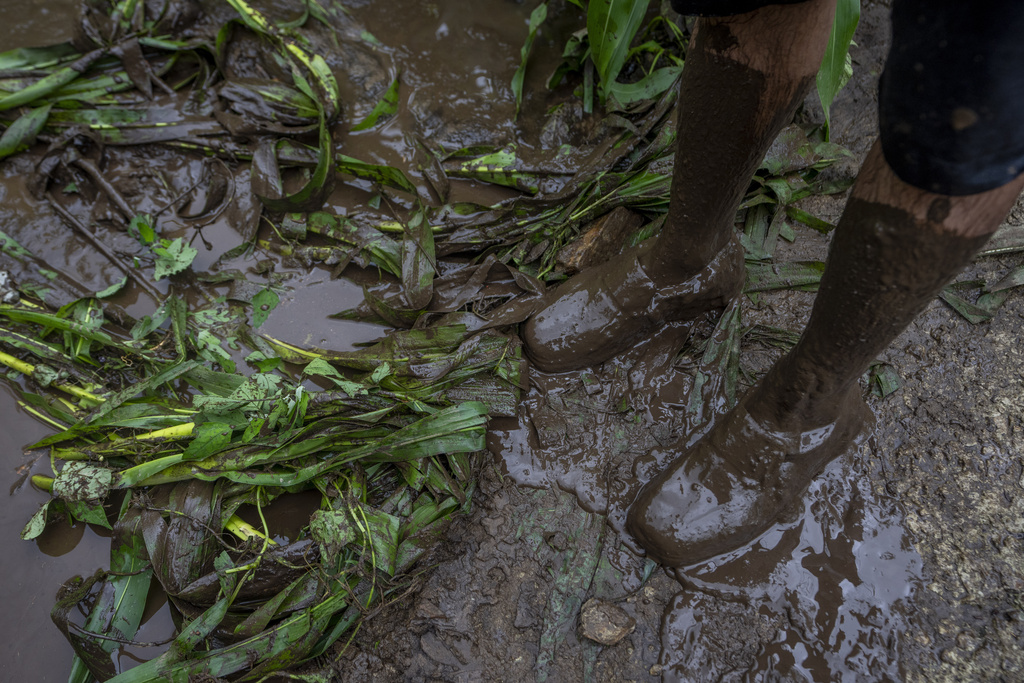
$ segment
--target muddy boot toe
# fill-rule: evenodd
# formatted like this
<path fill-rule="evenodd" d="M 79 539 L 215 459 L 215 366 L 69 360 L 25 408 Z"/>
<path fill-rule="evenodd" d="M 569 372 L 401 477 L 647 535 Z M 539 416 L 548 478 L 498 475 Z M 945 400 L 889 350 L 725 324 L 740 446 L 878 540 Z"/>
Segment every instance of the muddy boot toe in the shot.
<path fill-rule="evenodd" d="M 597 365 L 634 346 L 662 324 L 691 319 L 709 310 L 723 307 L 737 295 L 742 284 L 743 263 L 742 250 L 735 240 L 698 274 L 678 284 L 660 286 L 649 277 L 640 261 L 644 253 L 655 246 L 654 239 L 620 257 L 580 273 L 547 295 L 541 309 L 523 325 L 522 338 L 528 355 L 536 367 L 547 372 L 562 372 Z"/>
<path fill-rule="evenodd" d="M 871 418 L 859 396 L 853 396 L 857 400 L 833 423 L 821 428 L 795 433 L 769 430 L 757 422 L 746 410 L 742 402 L 688 452 L 676 460 L 643 488 L 628 513 L 627 528 L 654 559 L 668 566 L 692 565 L 745 545 L 767 530 L 794 499 L 802 494 L 826 464 L 846 450 Z"/>

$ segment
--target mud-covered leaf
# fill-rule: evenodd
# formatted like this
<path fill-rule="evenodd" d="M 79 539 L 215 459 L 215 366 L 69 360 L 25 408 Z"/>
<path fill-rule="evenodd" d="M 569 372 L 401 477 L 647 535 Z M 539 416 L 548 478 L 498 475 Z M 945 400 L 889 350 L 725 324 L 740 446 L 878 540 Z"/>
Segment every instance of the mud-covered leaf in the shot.
<path fill-rule="evenodd" d="M 252 159 L 252 191 L 266 207 L 275 211 L 310 211 L 319 209 L 332 189 L 330 166 L 332 144 L 329 125 L 321 114 L 319 125 L 318 146 L 314 149 L 284 140 L 265 139 L 259 143 Z M 288 153 L 302 153 L 315 155 L 315 166 L 298 190 L 291 192 L 286 191 L 282 171 Z"/>
<path fill-rule="evenodd" d="M 54 496 L 69 502 L 80 501 L 95 501 L 104 499 L 111 487 L 113 478 L 111 469 L 85 462 L 68 462 L 54 480 L 52 492 Z"/>
<path fill-rule="evenodd" d="M 348 545 L 355 542 L 359 536 L 359 531 L 352 520 L 349 511 L 343 510 L 321 510 L 314 512 L 310 518 L 309 529 L 311 537 L 321 545 L 322 551 L 326 556 L 336 556 Z"/>
<path fill-rule="evenodd" d="M 990 320 L 1009 294 L 1009 290 L 1005 289 L 995 293 L 982 294 L 974 304 L 962 295 L 971 291 L 977 291 L 984 283 L 977 281 L 964 281 L 950 284 L 939 293 L 939 297 L 972 324 L 978 324 Z"/>
<path fill-rule="evenodd" d="M 418 310 L 427 307 L 432 297 L 436 258 L 434 248 L 433 232 L 425 217 L 425 212 L 421 209 L 412 216 L 406 225 L 405 235 L 402 246 L 402 277 L 404 294 L 409 308 Z"/>
<path fill-rule="evenodd" d="M 747 279 L 744 291 L 748 293 L 781 289 L 801 289 L 816 288 L 821 279 L 825 264 L 818 261 L 798 261 L 781 263 L 747 263 Z"/>
<path fill-rule="evenodd" d="M 1024 285 L 1024 266 L 1018 266 L 1002 278 L 995 284 L 989 288 L 989 292 L 997 292 Z"/>
<path fill-rule="evenodd" d="M 902 382 L 895 368 L 888 364 L 884 363 L 876 363 L 871 366 L 869 373 L 869 379 L 871 386 L 872 393 L 880 398 L 884 398 L 895 392 L 902 386 Z"/>

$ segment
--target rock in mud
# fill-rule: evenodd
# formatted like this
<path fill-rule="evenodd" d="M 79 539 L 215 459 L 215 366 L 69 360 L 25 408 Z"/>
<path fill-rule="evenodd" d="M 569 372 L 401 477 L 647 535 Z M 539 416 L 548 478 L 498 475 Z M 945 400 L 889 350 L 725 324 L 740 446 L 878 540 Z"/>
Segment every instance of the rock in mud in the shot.
<path fill-rule="evenodd" d="M 587 638 L 604 645 L 615 645 L 636 628 L 636 620 L 628 615 L 623 609 L 612 603 L 596 598 L 592 598 L 585 603 L 581 610 L 581 634 Z"/>

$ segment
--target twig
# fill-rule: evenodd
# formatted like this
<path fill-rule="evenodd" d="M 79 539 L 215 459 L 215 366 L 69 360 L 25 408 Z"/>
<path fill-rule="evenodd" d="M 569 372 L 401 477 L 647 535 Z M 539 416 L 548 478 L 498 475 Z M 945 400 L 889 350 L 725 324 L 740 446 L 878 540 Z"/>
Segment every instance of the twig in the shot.
<path fill-rule="evenodd" d="M 163 299 L 161 292 L 151 283 L 138 275 L 134 270 L 130 268 L 110 249 L 91 232 L 72 214 L 55 200 L 51 193 L 47 192 L 46 197 L 54 209 L 64 221 L 81 235 L 95 248 L 126 276 L 132 278 L 138 287 L 143 290 L 153 298 L 155 304 L 159 304 Z"/>

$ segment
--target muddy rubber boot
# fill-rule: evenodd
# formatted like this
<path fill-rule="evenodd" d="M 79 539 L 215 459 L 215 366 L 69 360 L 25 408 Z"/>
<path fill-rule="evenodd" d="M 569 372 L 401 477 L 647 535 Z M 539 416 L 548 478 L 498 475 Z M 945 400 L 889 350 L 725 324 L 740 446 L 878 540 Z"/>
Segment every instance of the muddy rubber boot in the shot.
<path fill-rule="evenodd" d="M 667 323 L 690 320 L 708 311 L 723 308 L 738 295 L 743 283 L 744 264 L 742 248 L 734 238 L 710 263 L 694 276 L 680 283 L 670 285 L 656 284 L 647 274 L 641 262 L 644 255 L 657 245 L 653 239 L 619 257 L 582 273 L 548 294 L 541 310 L 524 324 L 521 334 L 526 352 L 536 367 L 547 372 L 563 372 L 599 364 L 630 348 Z"/>
<path fill-rule="evenodd" d="M 653 559 L 667 566 L 688 566 L 746 545 L 768 529 L 791 503 L 802 494 L 830 461 L 850 447 L 873 417 L 855 390 L 848 395 L 838 418 L 830 424 L 803 432 L 789 431 L 769 427 L 751 415 L 746 406 L 747 398 L 723 417 L 721 421 L 682 458 L 678 458 L 643 488 L 628 515 L 627 528 Z"/>
<path fill-rule="evenodd" d="M 744 545 L 771 526 L 787 502 L 799 496 L 826 464 L 849 447 L 865 420 L 857 382 L 874 358 L 886 348 L 982 247 L 1021 191 L 1022 180 L 986 193 L 962 197 L 935 196 L 902 183 L 884 161 L 877 143 L 869 154 L 835 234 L 822 282 L 809 322 L 796 346 L 699 442 L 641 490 L 627 517 L 627 528 L 659 561 L 678 566 L 696 563 Z"/>
<path fill-rule="evenodd" d="M 736 244 L 734 225 L 737 208 L 773 139 L 792 116 L 814 81 L 827 40 L 835 9 L 834 0 L 813 0 L 797 5 L 771 5 L 741 15 L 698 20 L 680 82 L 677 135 L 669 209 L 662 233 L 638 250 L 575 277 L 552 293 L 544 308 L 524 326 L 523 338 L 527 353 L 541 370 L 560 372 L 598 364 L 636 344 L 665 322 L 691 319 L 708 310 L 724 307 L 739 291 L 743 280 L 742 251 Z"/>

